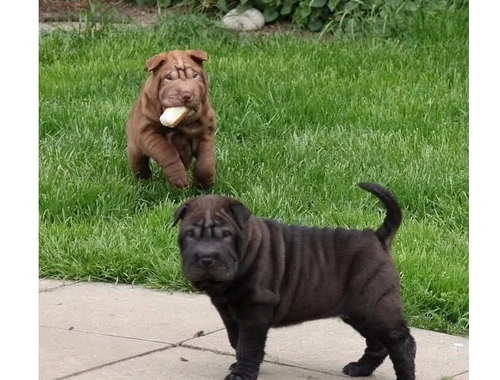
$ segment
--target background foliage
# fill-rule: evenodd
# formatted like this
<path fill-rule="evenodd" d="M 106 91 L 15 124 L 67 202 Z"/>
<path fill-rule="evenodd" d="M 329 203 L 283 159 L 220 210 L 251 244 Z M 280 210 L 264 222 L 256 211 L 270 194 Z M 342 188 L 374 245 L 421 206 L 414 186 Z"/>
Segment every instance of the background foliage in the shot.
<path fill-rule="evenodd" d="M 267 23 L 276 22 L 289 22 L 300 27 L 316 32 L 332 34 L 339 36 L 345 35 L 354 36 L 364 34 L 387 36 L 401 35 L 417 24 L 424 28 L 427 23 L 434 22 L 436 18 L 443 17 L 452 12 L 468 10 L 469 0 L 130 0 L 141 5 L 153 5 L 165 8 L 174 7 L 182 7 L 191 11 L 198 11 L 211 13 L 218 12 L 225 12 L 236 7 L 240 11 L 253 7 L 262 11 Z"/>

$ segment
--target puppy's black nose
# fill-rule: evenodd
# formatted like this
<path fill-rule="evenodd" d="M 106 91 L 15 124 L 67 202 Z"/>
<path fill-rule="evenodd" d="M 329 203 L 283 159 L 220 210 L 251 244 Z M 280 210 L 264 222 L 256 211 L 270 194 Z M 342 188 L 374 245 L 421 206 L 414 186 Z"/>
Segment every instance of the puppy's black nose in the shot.
<path fill-rule="evenodd" d="M 215 259 L 211 257 L 207 256 L 203 256 L 205 257 L 201 257 L 198 262 L 203 266 L 206 267 L 210 267 L 214 265 L 215 261 Z"/>

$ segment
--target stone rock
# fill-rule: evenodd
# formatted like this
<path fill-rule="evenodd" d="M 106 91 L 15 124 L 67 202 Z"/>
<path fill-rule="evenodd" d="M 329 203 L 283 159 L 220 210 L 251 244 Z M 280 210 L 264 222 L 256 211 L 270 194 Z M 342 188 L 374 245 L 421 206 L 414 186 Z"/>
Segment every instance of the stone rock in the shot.
<path fill-rule="evenodd" d="M 225 28 L 234 30 L 249 31 L 257 30 L 262 28 L 265 23 L 265 19 L 262 13 L 258 10 L 254 8 L 250 8 L 245 11 L 237 14 L 236 8 L 230 11 L 222 18 L 222 23 Z"/>

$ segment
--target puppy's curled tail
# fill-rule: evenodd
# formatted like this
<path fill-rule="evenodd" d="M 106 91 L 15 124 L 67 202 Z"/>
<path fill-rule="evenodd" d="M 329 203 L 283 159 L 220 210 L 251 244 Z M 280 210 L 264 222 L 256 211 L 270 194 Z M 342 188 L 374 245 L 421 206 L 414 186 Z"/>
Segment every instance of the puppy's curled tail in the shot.
<path fill-rule="evenodd" d="M 390 191 L 378 184 L 374 183 L 367 183 L 363 182 L 358 184 L 359 187 L 375 195 L 385 205 L 387 212 L 386 216 L 382 224 L 375 232 L 380 241 L 386 250 L 389 251 L 393 239 L 402 221 L 402 210 L 395 196 Z"/>

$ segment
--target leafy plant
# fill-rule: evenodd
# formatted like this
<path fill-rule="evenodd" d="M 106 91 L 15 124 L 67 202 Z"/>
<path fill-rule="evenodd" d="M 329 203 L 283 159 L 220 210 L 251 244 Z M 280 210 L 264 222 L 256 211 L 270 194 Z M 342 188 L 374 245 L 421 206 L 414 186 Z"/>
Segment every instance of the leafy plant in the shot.
<path fill-rule="evenodd" d="M 432 22 L 433 18 L 446 13 L 462 10 L 468 11 L 468 0 L 130 0 L 139 5 L 154 5 L 161 7 L 180 6 L 187 10 L 214 13 L 227 12 L 235 7 L 240 13 L 251 7 L 261 10 L 267 23 L 278 22 L 289 22 L 315 32 L 333 34 L 337 36 L 347 35 L 352 37 L 363 34 L 372 34 L 384 36 L 390 36 L 405 33 L 407 29 L 416 23 Z"/>

